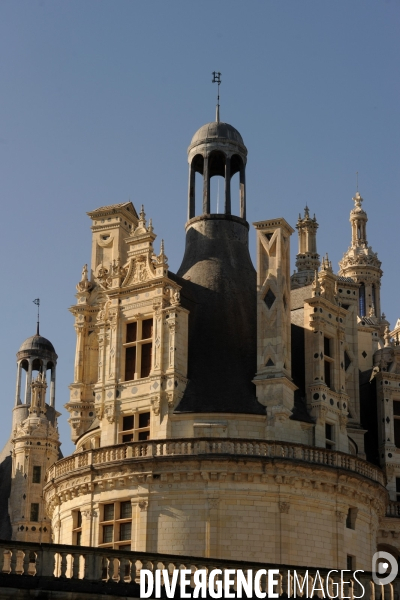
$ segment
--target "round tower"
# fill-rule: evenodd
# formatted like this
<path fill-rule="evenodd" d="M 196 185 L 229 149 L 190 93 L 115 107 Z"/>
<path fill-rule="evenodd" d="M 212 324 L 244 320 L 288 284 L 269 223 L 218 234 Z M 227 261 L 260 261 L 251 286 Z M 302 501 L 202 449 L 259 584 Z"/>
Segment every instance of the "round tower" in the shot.
<path fill-rule="evenodd" d="M 247 156 L 247 149 L 239 132 L 229 124 L 216 121 L 202 126 L 195 134 L 188 149 L 189 174 L 188 219 L 186 226 L 186 245 L 184 257 L 178 274 L 184 281 L 184 293 L 190 304 L 188 374 L 189 382 L 176 412 L 195 412 L 264 414 L 265 410 L 256 400 L 255 385 L 251 382 L 256 372 L 256 273 L 251 261 L 248 248 L 248 234 L 249 226 L 246 220 L 246 194 L 245 171 Z M 222 176 L 224 180 L 224 208 L 222 213 L 211 213 L 210 181 L 213 176 Z M 239 203 L 236 216 L 231 195 L 231 178 L 239 172 Z M 201 211 L 196 204 L 195 172 L 203 176 Z"/>
<path fill-rule="evenodd" d="M 12 463 L 11 486 L 9 505 L 9 514 L 12 532 L 12 539 L 22 541 L 51 542 L 51 530 L 50 521 L 46 515 L 43 500 L 43 488 L 46 470 L 59 458 L 59 449 L 60 445 L 57 427 L 57 417 L 60 413 L 55 410 L 55 389 L 57 354 L 51 342 L 39 334 L 39 328 L 36 334 L 23 342 L 17 354 L 17 380 L 11 439 L 12 447 Z M 50 370 L 50 388 L 49 392 L 46 375 Z M 23 389 L 21 383 L 23 371 L 26 374 Z"/>

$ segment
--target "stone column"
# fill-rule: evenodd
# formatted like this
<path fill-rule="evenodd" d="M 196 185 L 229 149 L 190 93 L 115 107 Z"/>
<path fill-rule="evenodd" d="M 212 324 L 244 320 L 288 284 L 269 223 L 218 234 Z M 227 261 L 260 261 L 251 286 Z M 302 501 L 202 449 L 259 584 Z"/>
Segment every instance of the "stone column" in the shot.
<path fill-rule="evenodd" d="M 17 374 L 16 387 L 15 406 L 20 405 L 21 403 L 20 393 L 21 387 L 21 368 L 22 370 L 21 364 L 21 360 L 17 365 Z"/>
<path fill-rule="evenodd" d="M 25 400 L 25 404 L 30 404 L 31 398 L 31 391 L 32 373 L 32 369 L 33 359 L 29 357 L 29 363 L 27 375 L 26 379 Z"/>
<path fill-rule="evenodd" d="M 245 166 L 243 163 L 240 169 L 240 217 L 244 219 L 246 219 L 246 194 L 245 173 Z"/>
<path fill-rule="evenodd" d="M 133 498 L 132 501 L 132 550 L 146 552 L 148 543 L 147 541 L 148 533 L 147 529 L 148 527 L 147 519 L 148 505 L 148 500 L 144 498 Z"/>
<path fill-rule="evenodd" d="M 231 157 L 226 156 L 225 169 L 225 214 L 230 215 L 231 213 Z"/>
<path fill-rule="evenodd" d="M 192 162 L 189 166 L 189 178 L 188 201 L 188 221 L 195 216 L 195 172 Z"/>
<path fill-rule="evenodd" d="M 55 393 L 56 373 L 56 367 L 54 363 L 51 369 L 51 373 L 50 394 L 50 406 L 53 407 L 55 406 Z"/>
<path fill-rule="evenodd" d="M 203 178 L 203 214 L 210 214 L 210 189 L 209 166 L 209 159 L 207 155 L 204 159 Z"/>

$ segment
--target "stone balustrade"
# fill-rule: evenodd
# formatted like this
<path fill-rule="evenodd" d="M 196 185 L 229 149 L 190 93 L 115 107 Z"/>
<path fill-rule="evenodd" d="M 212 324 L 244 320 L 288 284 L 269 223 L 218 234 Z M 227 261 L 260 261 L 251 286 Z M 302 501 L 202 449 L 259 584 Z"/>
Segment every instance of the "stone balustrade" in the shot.
<path fill-rule="evenodd" d="M 389 503 L 386 510 L 386 516 L 389 517 L 395 517 L 399 518 L 400 516 L 400 502 L 389 502 Z"/>
<path fill-rule="evenodd" d="M 84 593 L 91 597 L 114 598 L 120 596 L 134 598 L 139 598 L 139 581 L 141 569 L 148 569 L 154 573 L 155 569 L 164 569 L 168 570 L 170 581 L 174 569 L 189 569 L 192 574 L 190 586 L 194 587 L 193 576 L 196 570 L 205 569 L 208 573 L 214 569 L 220 569 L 223 573 L 217 577 L 222 580 L 224 570 L 229 569 L 247 571 L 251 569 L 254 575 L 260 569 L 279 569 L 278 584 L 275 590 L 282 596 L 293 597 L 294 571 L 300 585 L 308 577 L 309 597 L 315 581 L 316 588 L 323 584 L 326 593 L 326 585 L 332 597 L 337 597 L 333 590 L 339 590 L 338 598 L 350 598 L 361 597 L 365 600 L 392 600 L 399 595 L 400 579 L 384 586 L 373 584 L 371 573 L 359 572 L 355 575 L 365 590 L 364 595 L 360 586 L 349 571 L 345 572 L 343 580 L 347 582 L 341 590 L 334 585 L 340 582 L 340 572 L 329 573 L 328 569 L 259 563 L 161 554 L 53 544 L 40 544 L 0 540 L 0 598 L 20 598 L 37 597 L 23 594 L 20 590 L 51 590 L 58 593 L 57 598 L 64 599 L 60 592 L 65 592 L 65 600 L 70 599 L 73 593 Z M 267 591 L 267 577 L 263 575 L 261 582 L 261 591 Z M 297 597 L 307 597 L 297 588 Z M 11 594 L 10 590 L 19 590 L 19 595 Z M 322 593 L 315 591 L 315 598 Z"/>
<path fill-rule="evenodd" d="M 227 455 L 241 457 L 248 457 L 276 459 L 286 459 L 324 466 L 343 469 L 363 476 L 385 486 L 385 481 L 383 473 L 379 468 L 366 461 L 351 455 L 326 449 L 285 442 L 267 441 L 242 439 L 216 438 L 183 438 L 185 439 L 155 440 L 122 444 L 80 452 L 57 462 L 47 471 L 47 482 L 71 473 L 78 469 L 93 465 L 116 462 L 126 459 L 135 459 L 158 458 L 177 456 L 192 456 L 197 457 L 213 455 Z"/>

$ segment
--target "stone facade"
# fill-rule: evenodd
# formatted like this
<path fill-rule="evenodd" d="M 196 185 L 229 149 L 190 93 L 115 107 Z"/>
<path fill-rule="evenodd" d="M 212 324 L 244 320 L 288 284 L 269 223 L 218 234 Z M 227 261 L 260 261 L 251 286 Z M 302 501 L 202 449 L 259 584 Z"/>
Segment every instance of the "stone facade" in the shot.
<path fill-rule="evenodd" d="M 92 223 L 92 258 L 83 268 L 72 312 L 77 336 L 74 376 L 67 405 L 75 453 L 50 465 L 43 492 L 54 543 L 237 560 L 255 560 L 303 566 L 370 569 L 372 556 L 378 547 L 400 555 L 400 375 L 399 322 L 391 332 L 380 303 L 381 263 L 366 241 L 367 216 L 357 192 L 351 214 L 352 242 L 336 274 L 327 255 L 321 259 L 317 251 L 317 221 L 307 209 L 297 223 L 299 246 L 295 273 L 290 277 L 290 238 L 294 231 L 282 217 L 254 223 L 257 235 L 257 270 L 249 256 L 245 174 L 247 151 L 240 133 L 230 125 L 218 121 L 201 127 L 189 146 L 189 183 L 185 257 L 177 274 L 170 272 L 163 242 L 155 249 L 156 234 L 142 207 L 139 215 L 131 202 L 102 207 L 88 213 Z M 210 177 L 225 176 L 224 213 L 211 214 Z M 239 215 L 233 214 L 230 184 L 234 173 L 239 173 Z M 202 174 L 201 209 L 196 208 L 195 172 Z"/>

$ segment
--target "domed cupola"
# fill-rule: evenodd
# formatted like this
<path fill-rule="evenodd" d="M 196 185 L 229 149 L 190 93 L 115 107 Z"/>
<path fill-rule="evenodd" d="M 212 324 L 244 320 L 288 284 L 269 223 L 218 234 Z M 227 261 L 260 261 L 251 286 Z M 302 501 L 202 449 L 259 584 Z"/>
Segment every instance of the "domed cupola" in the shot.
<path fill-rule="evenodd" d="M 233 126 L 219 121 L 219 105 L 216 121 L 202 126 L 194 135 L 188 149 L 189 174 L 188 215 L 185 254 L 178 274 L 183 280 L 184 293 L 190 300 L 188 373 L 189 381 L 181 401 L 176 410 L 182 412 L 240 413 L 264 414 L 265 410 L 256 400 L 255 385 L 251 382 L 256 372 L 256 273 L 251 261 L 248 248 L 248 234 L 249 226 L 246 220 L 246 203 L 245 170 L 247 158 L 247 150 L 241 135 Z M 210 179 L 215 176 L 223 176 L 225 183 L 224 206 L 222 213 L 211 213 L 210 190 Z M 238 214 L 234 216 L 231 201 L 231 177 L 239 172 L 239 201 Z M 196 211 L 195 173 L 200 173 L 203 177 L 201 211 Z"/>
<path fill-rule="evenodd" d="M 51 370 L 49 406 L 54 407 L 55 401 L 55 387 L 57 355 L 53 345 L 49 340 L 39 334 L 39 322 L 38 320 L 36 334 L 26 339 L 21 345 L 17 354 L 17 380 L 15 406 L 24 405 L 29 405 L 31 402 L 32 374 L 36 371 L 46 377 L 47 370 Z M 21 397 L 21 381 L 22 371 L 26 371 L 26 379 L 23 394 L 24 394 L 23 401 Z"/>

